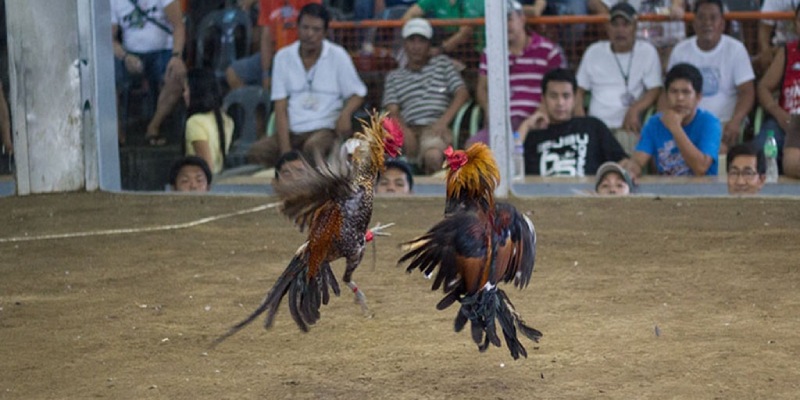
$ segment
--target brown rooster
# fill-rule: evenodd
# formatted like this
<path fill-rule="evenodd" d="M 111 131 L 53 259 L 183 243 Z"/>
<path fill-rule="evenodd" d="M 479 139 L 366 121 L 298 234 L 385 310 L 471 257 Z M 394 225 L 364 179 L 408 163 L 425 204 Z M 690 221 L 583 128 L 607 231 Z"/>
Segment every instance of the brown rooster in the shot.
<path fill-rule="evenodd" d="M 333 160 L 329 164 L 317 162 L 318 168 L 308 168 L 308 173 L 297 180 L 276 185 L 275 189 L 282 201 L 282 212 L 294 221 L 301 231 L 308 230 L 308 239 L 296 252 L 292 260 L 256 310 L 214 342 L 218 343 L 237 332 L 266 311 L 265 329 L 270 327 L 283 297 L 288 294 L 290 314 L 300 329 L 305 332 L 320 318 L 319 305 L 328 303 L 331 291 L 338 296 L 340 292 L 337 281 L 331 269 L 330 263 L 340 258 L 347 260 L 343 280 L 354 293 L 365 314 L 369 313 L 364 295 L 351 277 L 363 258 L 366 237 L 372 236 L 368 229 L 373 207 L 373 188 L 377 175 L 384 169 L 384 153 L 396 157 L 402 145 L 402 133 L 397 122 L 382 114 L 372 116 L 369 123 L 364 122 L 363 133 L 359 132 L 354 135 L 357 145 L 348 159 Z"/>
<path fill-rule="evenodd" d="M 454 151 L 449 147 L 445 152 L 449 169 L 447 176 L 445 218 L 423 235 L 404 244 L 402 248 L 408 252 L 400 258 L 399 264 L 410 260 L 407 273 L 419 268 L 428 278 L 439 267 L 432 285 L 432 291 L 442 287 L 446 295 L 436 306 L 441 311 L 459 300 L 461 307 L 455 319 L 455 331 L 460 333 L 469 319 L 471 323 L 471 333 L 481 352 L 485 351 L 491 343 L 498 347 L 502 344 L 495 330 L 498 322 L 512 357 L 516 359 L 521 355 L 527 357 L 527 352 L 517 338 L 517 330 L 537 343 L 543 333 L 526 325 L 503 290 L 497 287 L 497 283 L 514 281 L 514 285 L 522 289 L 528 285 L 534 266 L 536 246 L 536 234 L 532 222 L 508 203 L 494 203 L 494 191 L 500 179 L 498 169 L 490 149 L 478 142 L 465 151 Z"/>

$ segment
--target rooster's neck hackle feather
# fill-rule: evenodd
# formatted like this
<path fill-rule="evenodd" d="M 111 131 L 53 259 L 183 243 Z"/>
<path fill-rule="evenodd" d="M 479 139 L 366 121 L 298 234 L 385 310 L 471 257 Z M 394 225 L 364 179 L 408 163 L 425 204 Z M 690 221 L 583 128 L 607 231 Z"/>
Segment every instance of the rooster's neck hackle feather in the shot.
<path fill-rule="evenodd" d="M 447 158 L 451 166 L 447 173 L 446 184 L 447 196 L 449 200 L 471 203 L 480 199 L 487 211 L 494 208 L 494 192 L 500 180 L 499 170 L 489 147 L 482 143 L 475 143 L 466 150 L 449 151 Z"/>
<path fill-rule="evenodd" d="M 359 142 L 352 156 L 352 165 L 356 176 L 371 181 L 367 184 L 371 187 L 375 177 L 384 170 L 385 153 L 392 157 L 397 155 L 403 141 L 402 131 L 399 130 L 399 126 L 392 118 L 388 117 L 388 113 L 371 113 L 369 121 L 361 120 L 363 127 L 363 132 L 356 132 L 353 137 Z M 363 184 L 367 182 L 358 182 Z"/>

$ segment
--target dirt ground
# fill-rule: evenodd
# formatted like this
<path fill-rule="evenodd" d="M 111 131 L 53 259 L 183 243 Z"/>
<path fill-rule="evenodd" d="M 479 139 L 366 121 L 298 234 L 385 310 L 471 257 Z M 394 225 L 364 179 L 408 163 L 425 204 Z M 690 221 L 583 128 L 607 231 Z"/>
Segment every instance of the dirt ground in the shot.
<path fill-rule="evenodd" d="M 374 317 L 364 318 L 348 292 L 322 308 L 322 320 L 303 335 L 291 320 L 285 302 L 271 331 L 255 323 L 212 350 L 211 341 L 254 309 L 304 238 L 273 208 L 186 226 L 189 222 L 274 202 L 271 197 L 171 196 L 105 194 L 73 194 L 0 198 L 0 399 L 458 399 L 668 399 L 791 399 L 800 394 L 800 302 L 797 248 L 800 243 L 800 199 L 579 198 L 515 199 L 511 201 L 534 218 L 539 236 L 539 254 L 531 285 L 525 290 L 506 289 L 527 322 L 545 333 L 540 345 L 525 341 L 530 357 L 513 361 L 504 346 L 480 354 L 467 333 L 454 334 L 451 324 L 457 308 L 437 312 L 434 307 L 441 297 L 419 273 L 407 274 L 397 265 L 398 243 L 422 232 L 441 216 L 443 198 L 378 199 L 372 222 L 397 222 L 390 237 L 379 240 L 376 264 L 370 251 L 354 277 L 366 294 Z M 339 277 L 344 267 L 339 261 L 333 268 Z"/>

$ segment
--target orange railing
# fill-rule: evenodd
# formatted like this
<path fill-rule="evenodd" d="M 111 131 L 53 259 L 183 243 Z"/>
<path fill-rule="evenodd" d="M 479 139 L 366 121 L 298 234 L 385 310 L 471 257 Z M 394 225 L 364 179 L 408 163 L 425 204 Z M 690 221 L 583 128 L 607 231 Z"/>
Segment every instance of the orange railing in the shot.
<path fill-rule="evenodd" d="M 399 36 L 402 20 L 368 20 L 366 21 L 333 21 L 330 25 L 331 30 L 330 39 L 343 46 L 353 55 L 355 63 L 369 89 L 367 105 L 380 107 L 385 74 L 397 66 L 393 56 L 402 45 Z M 529 27 L 539 33 L 560 44 L 563 48 L 570 67 L 576 70 L 584 50 L 595 41 L 606 39 L 604 24 L 608 21 L 607 16 L 599 15 L 585 16 L 545 16 L 528 19 Z M 729 33 L 731 26 L 735 25 L 736 29 L 735 36 L 742 40 L 751 55 L 757 55 L 757 33 L 760 19 L 789 20 L 794 18 L 793 12 L 731 12 L 725 14 Z M 467 67 L 462 73 L 470 88 L 474 87 L 480 53 L 476 51 L 474 43 L 463 46 L 448 55 L 463 62 Z M 431 24 L 438 30 L 460 26 L 483 26 L 485 22 L 483 18 L 473 19 L 431 20 Z M 569 42 L 560 40 L 565 30 L 572 26 L 583 24 L 585 28 L 582 33 Z M 374 37 L 375 53 L 368 55 L 360 53 L 364 37 Z M 640 15 L 639 21 L 669 21 L 668 16 L 654 15 Z M 693 13 L 687 13 L 683 19 L 686 23 L 687 36 L 692 34 Z"/>

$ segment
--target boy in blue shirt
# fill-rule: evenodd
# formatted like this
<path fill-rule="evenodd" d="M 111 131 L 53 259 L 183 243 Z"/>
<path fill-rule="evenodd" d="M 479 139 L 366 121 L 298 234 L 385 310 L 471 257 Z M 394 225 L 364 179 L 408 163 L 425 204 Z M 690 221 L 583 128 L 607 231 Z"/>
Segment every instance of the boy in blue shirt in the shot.
<path fill-rule="evenodd" d="M 665 84 L 668 109 L 651 117 L 642 129 L 641 136 L 629 167 L 636 176 L 641 175 L 641 169 L 654 157 L 658 175 L 678 176 L 683 175 L 705 176 L 716 176 L 718 171 L 718 156 L 721 140 L 721 122 L 708 111 L 696 108 L 702 97 L 703 78 L 699 70 L 690 64 L 682 63 L 674 66 L 666 75 Z"/>

